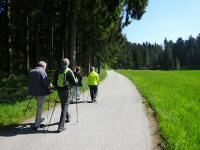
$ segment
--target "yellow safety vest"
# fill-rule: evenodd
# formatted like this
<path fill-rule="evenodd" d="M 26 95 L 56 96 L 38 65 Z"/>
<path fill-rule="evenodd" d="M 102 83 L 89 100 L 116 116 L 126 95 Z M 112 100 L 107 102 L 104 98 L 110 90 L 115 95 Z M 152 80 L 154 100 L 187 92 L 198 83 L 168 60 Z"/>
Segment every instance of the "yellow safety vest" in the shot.
<path fill-rule="evenodd" d="M 99 77 L 97 73 L 93 71 L 89 74 L 88 79 L 88 85 L 98 85 L 99 83 Z"/>

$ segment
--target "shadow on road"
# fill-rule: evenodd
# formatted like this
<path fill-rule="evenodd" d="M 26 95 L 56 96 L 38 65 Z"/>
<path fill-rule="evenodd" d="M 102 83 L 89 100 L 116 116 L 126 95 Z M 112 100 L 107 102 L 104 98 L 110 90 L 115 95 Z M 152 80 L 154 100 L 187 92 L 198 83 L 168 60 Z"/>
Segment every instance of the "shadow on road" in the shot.
<path fill-rule="evenodd" d="M 32 126 L 34 125 L 33 123 L 21 124 L 19 126 L 10 128 L 11 129 L 1 130 L 0 132 L 0 136 L 4 136 L 7 137 L 25 134 L 44 134 L 53 133 L 57 133 L 57 130 L 53 131 L 51 131 L 47 130 L 49 125 L 50 126 L 58 125 L 58 122 L 56 122 L 51 124 L 50 124 L 44 127 L 39 129 L 40 130 L 33 130 Z"/>
<path fill-rule="evenodd" d="M 86 101 L 76 100 L 78 101 L 73 100 L 75 101 L 70 101 L 70 104 L 75 104 L 78 103 L 76 104 L 86 103 L 90 103 L 92 101 Z"/>

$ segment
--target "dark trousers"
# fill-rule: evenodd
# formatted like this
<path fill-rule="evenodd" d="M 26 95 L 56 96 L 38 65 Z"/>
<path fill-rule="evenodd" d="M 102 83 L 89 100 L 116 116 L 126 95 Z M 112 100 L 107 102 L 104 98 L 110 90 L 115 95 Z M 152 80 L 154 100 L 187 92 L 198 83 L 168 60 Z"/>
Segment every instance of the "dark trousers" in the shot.
<path fill-rule="evenodd" d="M 89 85 L 90 92 L 91 100 L 95 100 L 97 95 L 98 90 L 98 86 L 96 85 Z"/>
<path fill-rule="evenodd" d="M 68 109 L 70 101 L 69 96 L 70 98 L 70 91 L 66 89 L 58 89 L 57 92 L 58 90 L 58 94 L 61 104 L 61 112 L 60 119 L 58 127 L 58 129 L 63 129 L 65 125 L 65 120 L 68 120 L 69 118 L 69 116 Z"/>

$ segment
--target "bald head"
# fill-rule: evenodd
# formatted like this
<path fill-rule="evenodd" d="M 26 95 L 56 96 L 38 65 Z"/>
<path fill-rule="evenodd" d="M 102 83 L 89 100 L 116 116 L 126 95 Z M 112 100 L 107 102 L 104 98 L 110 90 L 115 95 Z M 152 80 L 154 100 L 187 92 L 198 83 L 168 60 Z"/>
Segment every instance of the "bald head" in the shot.
<path fill-rule="evenodd" d="M 95 71 L 95 67 L 93 67 L 95 66 L 91 67 L 91 71 Z"/>
<path fill-rule="evenodd" d="M 68 67 L 69 65 L 69 59 L 65 58 L 63 58 L 61 62 L 62 67 Z"/>

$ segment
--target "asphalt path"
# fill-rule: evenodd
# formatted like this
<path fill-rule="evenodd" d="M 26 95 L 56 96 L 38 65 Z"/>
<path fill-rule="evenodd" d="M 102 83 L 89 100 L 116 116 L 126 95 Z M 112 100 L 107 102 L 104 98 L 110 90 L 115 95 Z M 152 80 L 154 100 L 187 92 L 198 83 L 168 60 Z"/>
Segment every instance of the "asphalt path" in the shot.
<path fill-rule="evenodd" d="M 47 127 L 43 128 L 38 131 L 33 131 L 30 127 L 30 123 L 34 123 L 34 118 L 28 120 L 20 126 L 12 129 L 0 132 L 0 150 L 149 150 L 153 149 L 152 137 L 152 133 L 148 119 L 145 113 L 145 109 L 142 103 L 142 98 L 133 84 L 125 77 L 113 71 L 108 71 L 107 77 L 99 86 L 99 92 L 98 94 L 97 103 L 88 103 L 90 100 L 88 91 L 81 95 L 80 101 L 78 104 L 78 124 L 77 121 L 76 104 L 70 104 L 69 111 L 71 115 L 71 122 L 66 123 L 66 130 L 60 133 L 56 133 L 58 126 L 57 124 L 60 116 L 60 105 L 57 106 L 53 115 L 51 123 L 47 132 Z M 46 117 L 46 122 L 48 122 L 52 111 L 51 109 L 48 114 L 48 120 L 47 117 L 47 112 L 43 113 L 43 116 Z"/>

